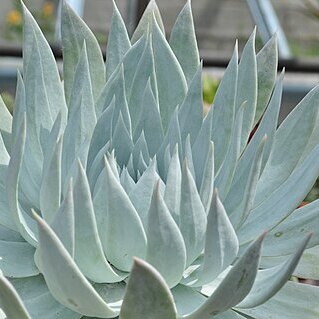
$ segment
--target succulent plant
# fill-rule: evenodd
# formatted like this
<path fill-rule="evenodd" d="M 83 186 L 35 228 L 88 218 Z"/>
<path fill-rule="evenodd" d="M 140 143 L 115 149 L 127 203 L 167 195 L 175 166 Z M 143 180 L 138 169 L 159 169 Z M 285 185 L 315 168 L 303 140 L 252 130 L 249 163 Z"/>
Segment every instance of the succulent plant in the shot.
<path fill-rule="evenodd" d="M 281 100 L 283 72 L 276 81 L 277 59 L 276 36 L 257 55 L 255 51 L 255 31 L 251 35 L 238 62 L 237 44 L 208 114 L 204 118 L 202 98 L 202 68 L 197 47 L 190 2 L 181 10 L 167 42 L 159 10 L 151 0 L 131 40 L 115 3 L 108 43 L 105 64 L 98 44 L 91 31 L 64 1 L 62 11 L 63 83 L 60 78 L 54 57 L 47 42 L 29 11 L 24 7 L 23 75 L 18 74 L 16 100 L 13 118 L 0 98 L 0 173 L 0 308 L 0 318 L 21 319 L 75 319 L 79 318 L 164 319 L 319 318 L 319 288 L 288 281 L 292 275 L 307 278 L 319 279 L 318 245 L 319 235 L 310 233 L 318 228 L 319 201 L 295 209 L 311 188 L 319 173 L 319 88 L 313 89 L 277 129 L 277 121 Z M 250 139 L 250 133 L 258 122 L 258 128 Z"/>

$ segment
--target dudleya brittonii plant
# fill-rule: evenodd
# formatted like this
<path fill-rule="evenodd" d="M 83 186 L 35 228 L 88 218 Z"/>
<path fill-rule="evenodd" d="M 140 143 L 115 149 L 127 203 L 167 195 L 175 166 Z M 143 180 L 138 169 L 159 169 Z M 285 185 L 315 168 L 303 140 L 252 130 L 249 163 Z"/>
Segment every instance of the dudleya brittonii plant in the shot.
<path fill-rule="evenodd" d="M 315 202 L 302 208 L 295 209 L 310 189 L 319 172 L 319 88 L 312 90 L 276 131 L 276 126 L 281 99 L 283 74 L 276 80 L 277 54 L 275 37 L 256 55 L 253 33 L 246 45 L 239 64 L 236 47 L 209 113 L 204 117 L 202 109 L 201 66 L 198 53 L 189 0 L 182 10 L 167 42 L 156 2 L 151 1 L 132 38 L 128 37 L 123 21 L 115 5 L 109 37 L 105 65 L 98 44 L 92 33 L 65 2 L 62 9 L 63 85 L 60 79 L 54 58 L 47 43 L 30 13 L 24 7 L 23 77 L 18 75 L 16 103 L 13 118 L 1 99 L 0 136 L 1 183 L 0 216 L 0 307 L 0 318 L 21 319 L 72 319 L 90 317 L 132 319 L 162 319 L 319 318 L 319 288 L 287 281 L 293 273 L 301 277 L 319 279 L 317 251 L 318 234 L 314 234 L 309 242 L 311 231 L 318 228 L 319 202 Z M 248 143 L 250 131 L 260 121 L 259 128 Z"/>

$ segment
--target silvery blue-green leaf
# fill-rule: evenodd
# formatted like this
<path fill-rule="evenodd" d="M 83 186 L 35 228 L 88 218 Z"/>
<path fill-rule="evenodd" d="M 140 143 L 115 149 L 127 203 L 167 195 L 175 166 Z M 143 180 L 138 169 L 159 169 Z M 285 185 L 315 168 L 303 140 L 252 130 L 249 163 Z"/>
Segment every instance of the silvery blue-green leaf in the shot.
<path fill-rule="evenodd" d="M 184 317 L 186 319 L 209 318 L 209 315 L 216 315 L 225 311 L 234 306 L 244 299 L 252 287 L 257 274 L 261 251 L 262 243 L 265 236 L 265 233 L 256 240 L 249 247 L 243 255 L 236 262 L 216 289 L 200 307 L 192 313 Z"/>
<path fill-rule="evenodd" d="M 7 150 L 3 139 L 1 133 L 0 134 L 0 165 L 8 165 L 10 158 L 10 156 Z"/>
<path fill-rule="evenodd" d="M 87 46 L 87 52 L 89 67 L 90 77 L 92 81 L 92 90 L 95 102 L 105 83 L 105 67 L 100 47 L 95 37 L 92 32 L 81 18 L 77 15 L 65 0 L 62 4 L 61 28 L 62 38 L 63 60 L 64 58 L 63 66 L 64 82 L 65 94 L 67 103 L 71 102 L 70 96 L 74 80 L 76 79 L 75 71 L 79 60 L 80 60 L 83 43 L 85 42 Z"/>
<path fill-rule="evenodd" d="M 196 37 L 195 32 L 192 12 L 191 7 L 191 2 L 192 1 L 188 0 L 184 7 L 179 14 L 173 27 L 171 31 L 169 43 L 177 58 L 182 68 L 186 78 L 188 84 L 191 82 L 198 68 L 199 64 L 199 56 Z"/>
<path fill-rule="evenodd" d="M 316 286 L 302 284 L 289 281 L 276 295 L 264 304 L 254 308 L 248 309 L 240 309 L 239 311 L 245 315 L 248 315 L 254 318 L 263 319 L 269 319 L 269 313 L 275 318 L 283 318 L 287 317 L 287 312 L 289 308 L 289 319 L 298 319 L 302 318 L 313 319 L 317 319 L 319 315 L 318 301 L 319 295 L 319 288 Z"/>
<path fill-rule="evenodd" d="M 273 147 L 268 161 L 258 184 L 255 206 L 259 205 L 265 198 L 267 198 L 280 187 L 296 169 L 304 163 L 305 159 L 317 144 L 319 136 L 319 126 L 316 122 L 319 110 L 319 87 L 316 87 L 307 94 L 307 95 L 289 115 L 280 126 L 275 135 Z"/>
<path fill-rule="evenodd" d="M 131 86 L 130 94 L 128 96 L 128 103 L 131 117 L 132 121 L 133 132 L 135 132 L 140 116 L 141 118 L 142 107 L 143 107 L 142 103 L 144 96 L 145 89 L 149 81 L 155 96 L 158 95 L 154 92 L 157 92 L 157 85 L 155 76 L 154 61 L 154 56 L 151 39 L 150 35 L 148 35 L 146 45 L 142 55 L 138 63 Z"/>
<path fill-rule="evenodd" d="M 189 266 L 201 253 L 204 247 L 206 227 L 206 214 L 199 195 L 197 191 L 196 185 L 191 173 L 188 168 L 187 162 L 184 162 L 182 170 L 181 194 L 180 209 L 179 213 L 180 215 L 180 222 L 179 227 L 183 236 L 185 243 L 187 255 L 187 260 L 186 265 Z"/>
<path fill-rule="evenodd" d="M 156 3 L 155 0 L 151 0 L 148 5 L 144 12 L 140 21 L 134 32 L 133 37 L 132 35 L 131 41 L 133 44 L 140 38 L 147 33 L 150 26 L 154 23 L 153 18 L 154 17 L 162 33 L 165 34 L 164 26 L 162 20 L 161 15 L 158 8 Z"/>
<path fill-rule="evenodd" d="M 62 148 L 62 139 L 61 137 L 54 147 L 53 153 L 51 158 L 46 163 L 44 167 L 42 180 L 40 192 L 40 206 L 42 215 L 47 222 L 50 223 L 55 215 L 60 205 L 61 197 L 61 170 Z"/>
<path fill-rule="evenodd" d="M 148 164 L 150 160 L 150 156 L 149 156 L 147 144 L 145 138 L 144 131 L 142 131 L 140 136 L 135 143 L 135 144 L 132 151 L 133 157 L 133 164 L 136 168 L 140 157 L 140 154 L 142 154 L 143 158 L 146 162 L 146 164 Z"/>
<path fill-rule="evenodd" d="M 1 272 L 0 273 L 0 308 L 3 309 L 7 317 L 8 318 L 31 319 L 31 318 L 22 301 L 18 294 L 15 290 L 11 283 L 5 278 Z"/>
<path fill-rule="evenodd" d="M 241 134 L 241 130 L 242 126 L 244 113 L 247 106 L 247 102 L 244 102 L 238 111 L 236 115 L 234 126 L 232 133 L 231 141 L 222 166 L 220 168 L 216 173 L 215 183 L 215 187 L 218 188 L 220 196 L 222 200 L 226 197 L 232 182 L 234 175 L 238 159 L 240 155 Z"/>
<path fill-rule="evenodd" d="M 45 91 L 48 100 L 49 108 L 47 114 L 52 117 L 53 122 L 60 111 L 61 112 L 62 118 L 62 125 L 64 128 L 66 121 L 67 109 L 63 89 L 58 70 L 55 58 L 48 43 L 40 29 L 37 23 L 23 3 L 22 4 L 24 21 L 23 44 L 23 63 L 24 61 L 23 71 L 24 77 L 26 74 L 28 69 L 34 58 L 36 58 L 34 55 L 36 50 L 37 59 L 36 65 L 41 75 L 37 78 L 33 78 L 34 84 L 32 85 L 35 89 L 38 86 L 42 87 Z M 46 106 L 38 105 L 39 110 Z"/>
<path fill-rule="evenodd" d="M 98 119 L 94 129 L 90 143 L 87 162 L 87 170 L 89 171 L 92 165 L 92 164 L 100 150 L 104 147 L 111 138 L 112 134 L 112 122 L 115 105 L 115 98 L 113 98 L 110 104 L 103 112 Z"/>
<path fill-rule="evenodd" d="M 192 147 L 193 157 L 193 161 L 196 179 L 196 183 L 198 190 L 200 187 L 202 182 L 206 161 L 209 151 L 211 143 L 212 121 L 213 112 L 211 107 L 209 112 L 204 119 L 199 133 Z"/>
<path fill-rule="evenodd" d="M 155 183 L 159 179 L 158 175 L 156 171 L 157 162 L 155 157 L 151 162 L 147 169 L 143 174 L 129 194 L 129 197 L 137 212 L 143 224 L 144 228 L 147 228 L 148 213 L 151 203 L 152 196 Z M 140 199 L 143 198 L 143 200 Z"/>
<path fill-rule="evenodd" d="M 131 120 L 129 112 L 125 90 L 124 68 L 123 64 L 120 64 L 112 76 L 103 89 L 96 103 L 97 116 L 99 117 L 105 109 L 109 107 L 112 103 L 113 99 L 115 99 L 115 103 L 114 108 L 112 115 L 112 128 L 114 128 L 118 120 L 119 114 L 121 112 L 126 126 L 128 131 L 131 133 Z"/>
<path fill-rule="evenodd" d="M 112 265 L 123 271 L 129 271 L 132 265 L 133 259 L 134 256 L 145 257 L 146 249 L 146 237 L 141 220 L 139 216 L 125 191 L 118 180 L 114 175 L 107 160 L 105 162 L 105 177 L 103 190 L 105 190 L 105 209 L 106 213 L 105 222 L 105 240 L 101 238 L 105 254 Z"/>
<path fill-rule="evenodd" d="M 17 139 L 18 132 L 22 121 L 23 121 L 25 110 L 26 112 L 26 105 L 25 88 L 23 80 L 20 72 L 18 70 L 17 75 L 17 83 L 16 90 L 15 103 L 13 111 L 12 126 L 12 144 L 14 144 L 16 139 Z"/>
<path fill-rule="evenodd" d="M 135 259 L 134 266 L 133 266 L 127 287 L 120 314 L 120 319 L 177 319 L 177 314 L 172 295 L 164 279 L 157 270 L 147 263 L 139 259 Z"/>
<path fill-rule="evenodd" d="M 164 163 L 164 157 L 167 147 L 169 148 L 170 153 L 172 153 L 176 145 L 178 145 L 178 149 L 180 160 L 182 157 L 183 152 L 178 117 L 178 107 L 176 107 L 175 111 L 170 120 L 170 124 L 167 132 L 162 143 L 162 144 L 157 153 L 158 163 L 158 168 L 160 176 L 165 179 L 164 177 L 165 177 L 167 173 L 163 161 Z"/>
<path fill-rule="evenodd" d="M 6 241 L 0 240 L 0 268 L 6 277 L 24 277 L 33 276 L 39 274 L 39 271 L 34 263 L 33 257 L 36 250 L 29 243 L 23 242 L 16 242 Z"/>
<path fill-rule="evenodd" d="M 134 180 L 136 181 L 137 180 L 136 177 L 137 174 L 136 174 L 133 164 L 133 158 L 132 154 L 131 154 L 128 162 L 126 166 L 127 169 L 130 175 L 133 179 Z"/>
<path fill-rule="evenodd" d="M 223 162 L 230 144 L 235 117 L 235 106 L 237 90 L 238 68 L 238 44 L 236 43 L 232 57 L 225 71 L 223 78 L 218 87 L 214 100 L 212 110 L 213 113 L 212 118 L 212 129 L 211 136 L 215 146 L 215 159 L 216 173 L 219 169 Z"/>
<path fill-rule="evenodd" d="M 84 315 L 108 318 L 112 318 L 117 314 L 98 294 L 93 288 L 89 282 L 84 276 L 76 264 L 55 234 L 46 222 L 35 214 L 39 229 L 39 248 L 42 267 L 42 272 L 48 287 L 53 297 L 63 305 L 74 311 L 79 312 Z"/>
<path fill-rule="evenodd" d="M 168 209 L 160 193 L 159 182 L 157 182 L 154 189 L 151 203 L 148 215 L 147 236 L 147 247 L 146 260 L 158 270 L 164 278 L 169 287 L 174 287 L 180 282 L 185 268 L 186 258 L 186 249 L 183 237 Z"/>
<path fill-rule="evenodd" d="M 193 144 L 200 130 L 202 124 L 203 118 L 203 105 L 202 82 L 202 63 L 198 67 L 196 72 L 189 85 L 189 89 L 188 90 L 185 98 L 179 109 L 179 119 L 181 134 L 182 141 L 184 141 L 187 135 L 190 135 L 191 144 Z"/>
<path fill-rule="evenodd" d="M 231 223 L 228 217 L 224 207 L 219 198 L 217 190 L 215 189 L 208 214 L 207 219 L 207 223 L 203 261 L 200 267 L 191 274 L 186 280 L 188 284 L 197 287 L 204 285 L 212 281 L 230 265 L 234 261 L 237 256 L 239 248 L 239 244 L 238 239 Z"/>
<path fill-rule="evenodd" d="M 208 212 L 209 206 L 212 198 L 214 186 L 214 177 L 215 179 L 214 172 L 215 174 L 214 165 L 214 143 L 212 142 L 211 141 L 208 154 L 206 158 L 206 162 L 204 168 L 203 176 L 200 188 L 200 192 L 199 192 L 201 199 L 202 202 L 206 212 Z"/>
<path fill-rule="evenodd" d="M 187 135 L 185 142 L 184 149 L 184 160 L 186 160 L 188 165 L 188 167 L 195 181 L 196 179 L 195 170 L 193 161 L 192 148 L 190 139 L 190 135 Z"/>
<path fill-rule="evenodd" d="M 74 205 L 74 220 L 75 224 L 74 228 L 75 238 L 75 248 L 74 259 L 85 276 L 96 282 L 116 282 L 121 280 L 119 276 L 114 272 L 104 255 L 101 241 L 98 232 L 96 219 L 94 214 L 94 210 L 89 187 L 85 172 L 81 164 L 79 162 L 77 178 L 74 183 L 73 191 Z"/>
<path fill-rule="evenodd" d="M 147 144 L 149 154 L 152 158 L 155 155 L 161 144 L 163 140 L 163 130 L 159 111 L 159 107 L 157 103 L 151 88 L 150 80 L 149 79 L 144 91 L 141 110 L 137 125 L 134 132 L 134 142 L 139 137 L 142 131 L 144 131 L 145 137 Z"/>
<path fill-rule="evenodd" d="M 114 174 L 115 177 L 119 182 L 120 178 L 119 171 L 119 167 L 117 163 L 114 150 L 113 150 L 110 152 L 106 153 L 106 157 L 107 159 L 113 174 Z"/>
<path fill-rule="evenodd" d="M 157 23 L 154 23 L 152 30 L 152 42 L 154 58 L 156 79 L 157 81 L 159 104 L 159 106 L 164 132 L 168 130 L 169 123 L 172 116 L 177 105 L 181 105 L 185 97 L 187 89 L 187 85 L 185 77 L 181 67 L 178 61 L 160 29 Z M 170 81 L 166 81 L 169 77 Z"/>
<path fill-rule="evenodd" d="M 80 157 L 79 152 L 86 153 L 89 147 L 89 141 L 92 136 L 96 123 L 97 122 L 95 113 L 91 82 L 89 71 L 88 57 L 85 43 L 84 43 L 81 54 L 81 58 L 75 71 L 75 77 L 71 92 L 70 92 L 72 99 L 69 104 L 68 122 L 64 134 L 62 160 L 62 176 L 65 177 L 76 159 L 76 158 Z"/>
<path fill-rule="evenodd" d="M 74 211 L 73 188 L 72 182 L 72 178 L 71 180 L 66 193 L 62 203 L 57 211 L 51 224 L 52 229 L 58 237 L 65 248 L 68 252 L 72 258 L 74 258 L 75 242 L 75 234 Z"/>
<path fill-rule="evenodd" d="M 237 92 L 235 108 L 237 113 L 244 102 L 246 105 L 243 116 L 243 120 L 241 134 L 240 153 L 245 147 L 254 124 L 255 114 L 256 109 L 258 84 L 257 77 L 257 66 L 255 50 L 255 38 L 256 28 L 250 37 L 247 42 L 243 50 L 238 68 L 238 77 Z"/>
<path fill-rule="evenodd" d="M 106 79 L 109 79 L 110 76 L 119 64 L 126 53 L 131 47 L 131 45 L 125 24 L 117 7 L 115 1 L 113 1 L 113 13 L 109 32 L 107 41 L 106 58 Z"/>
<path fill-rule="evenodd" d="M 203 303 L 205 302 L 206 298 L 201 294 L 195 290 L 189 287 L 182 285 L 178 285 L 171 289 L 171 293 L 172 293 L 179 318 L 184 318 L 182 317 L 192 312 L 197 308 Z"/>
<path fill-rule="evenodd" d="M 265 135 L 267 135 L 267 140 L 265 144 L 263 157 L 262 161 L 261 172 L 266 164 L 270 154 L 272 147 L 277 126 L 278 117 L 281 103 L 282 90 L 283 84 L 283 79 L 284 73 L 283 71 L 278 80 L 276 85 L 272 96 L 268 106 L 264 114 L 256 131 L 250 141 L 241 157 L 238 162 L 234 178 L 233 185 L 236 184 L 241 177 L 247 175 L 247 171 L 249 170 L 249 166 L 254 157 L 259 144 L 260 144 Z"/>
<path fill-rule="evenodd" d="M 318 244 L 319 241 L 317 231 L 319 226 L 316 218 L 319 212 L 318 200 L 317 200 L 309 204 L 296 210 L 272 229 L 267 237 L 265 241 L 263 252 L 263 256 L 280 256 L 294 253 L 297 245 L 307 233 L 314 232 L 309 245 L 310 247 Z"/>
<path fill-rule="evenodd" d="M 124 167 L 121 173 L 120 177 L 120 181 L 122 186 L 128 195 L 129 194 L 130 194 L 133 189 L 135 185 L 135 183 L 133 179 L 130 175 L 126 167 Z"/>
<path fill-rule="evenodd" d="M 181 183 L 182 179 L 181 172 L 181 165 L 179 160 L 178 149 L 178 145 L 176 145 L 172 156 L 170 162 L 168 170 L 166 182 L 165 187 L 164 200 L 166 205 L 169 210 L 171 215 L 178 226 L 180 223 L 180 212 L 181 190 Z"/>
<path fill-rule="evenodd" d="M 37 246 L 37 241 L 35 232 L 36 230 L 34 222 L 31 217 L 25 214 L 21 211 L 20 206 L 18 200 L 18 190 L 19 176 L 24 150 L 25 141 L 26 135 L 26 116 L 20 126 L 18 137 L 14 145 L 13 146 L 10 161 L 8 167 L 7 174 L 6 187 L 7 195 L 9 206 L 12 216 L 17 228 L 22 236 L 27 241 L 33 246 Z"/>
<path fill-rule="evenodd" d="M 254 284 L 251 291 L 241 303 L 236 306 L 239 308 L 253 308 L 262 304 L 265 302 L 278 292 L 290 278 L 301 257 L 301 256 L 307 245 L 310 239 L 311 235 L 310 233 L 301 243 L 298 244 L 296 249 L 294 253 L 287 261 L 280 265 L 272 268 L 261 270 L 258 273 Z"/>
<path fill-rule="evenodd" d="M 0 227 L 0 240 L 16 242 L 23 242 L 25 241 L 21 235 L 20 235 L 18 231 L 12 230 L 11 229 L 6 227 L 1 224 Z"/>
<path fill-rule="evenodd" d="M 11 279 L 11 283 L 18 293 L 24 304 L 31 318 L 35 319 L 39 318 L 46 319 L 52 319 L 56 318 L 63 319 L 77 319 L 82 318 L 82 315 L 71 310 L 66 308 L 53 298 L 48 289 L 45 282 L 43 276 L 39 275 L 39 276 L 17 279 Z"/>
<path fill-rule="evenodd" d="M 147 169 L 147 165 L 145 160 L 144 159 L 142 152 L 140 152 L 140 153 L 137 165 L 137 172 L 140 173 L 141 176 L 146 169 Z M 138 180 L 140 177 L 139 175 Z"/>
<path fill-rule="evenodd" d="M 258 123 L 266 108 L 271 96 L 276 80 L 278 59 L 277 42 L 277 35 L 275 34 L 258 53 L 256 57 L 257 61 L 257 69 L 258 89 L 256 110 L 254 124 L 255 125 Z"/>
<path fill-rule="evenodd" d="M 115 150 L 115 155 L 119 166 L 121 167 L 125 166 L 128 162 L 131 153 L 133 148 L 133 144 L 132 137 L 130 133 L 127 129 L 124 122 L 123 117 L 121 112 L 120 112 L 116 126 L 115 126 L 112 138 L 111 143 L 112 148 Z"/>
<path fill-rule="evenodd" d="M 253 208 L 245 223 L 238 231 L 238 235 L 242 244 L 251 240 L 260 230 L 270 229 L 276 225 L 291 213 L 303 200 L 311 189 L 319 173 L 319 165 L 318 161 L 319 151 L 319 145 L 317 145 L 303 162 L 276 191 L 269 196 L 257 207 Z M 296 187 L 296 183 L 298 183 L 298 187 Z"/>
<path fill-rule="evenodd" d="M 254 156 L 250 162 L 246 165 L 247 169 L 238 179 L 237 181 L 234 181 L 230 190 L 226 197 L 225 202 L 225 207 L 230 217 L 232 223 L 236 229 L 241 227 L 240 226 L 244 223 L 253 207 L 254 198 L 255 198 L 256 189 L 261 170 L 265 144 L 267 143 L 267 135 L 261 141 L 260 145 L 256 148 Z"/>

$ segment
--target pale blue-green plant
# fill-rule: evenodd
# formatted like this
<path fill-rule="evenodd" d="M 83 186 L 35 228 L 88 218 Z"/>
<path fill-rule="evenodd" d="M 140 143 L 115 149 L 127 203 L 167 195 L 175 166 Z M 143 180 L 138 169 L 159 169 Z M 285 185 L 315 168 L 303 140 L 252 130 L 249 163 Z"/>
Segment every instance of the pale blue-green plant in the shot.
<path fill-rule="evenodd" d="M 160 14 L 155 2 L 151 1 L 131 39 L 115 4 L 108 41 L 105 64 L 98 44 L 91 31 L 67 4 L 62 4 L 63 83 L 60 78 L 55 60 L 48 44 L 30 13 L 24 7 L 23 71 L 18 76 L 16 100 L 13 118 L 0 99 L 0 269 L 0 318 L 21 319 L 73 319 L 82 318 L 159 319 L 220 319 L 265 318 L 314 319 L 319 317 L 319 288 L 288 281 L 291 276 L 319 279 L 318 233 L 309 234 L 319 228 L 319 201 L 314 202 L 302 208 L 296 208 L 311 188 L 319 172 L 319 88 L 313 89 L 277 129 L 277 123 L 282 91 L 283 73 L 276 80 L 277 62 L 276 36 L 257 55 L 255 51 L 255 32 L 251 35 L 238 62 L 237 44 L 208 115 L 203 116 L 202 89 L 202 65 L 199 58 L 189 0 L 181 11 L 167 42 Z M 258 128 L 250 141 L 248 136 L 257 122 Z"/>

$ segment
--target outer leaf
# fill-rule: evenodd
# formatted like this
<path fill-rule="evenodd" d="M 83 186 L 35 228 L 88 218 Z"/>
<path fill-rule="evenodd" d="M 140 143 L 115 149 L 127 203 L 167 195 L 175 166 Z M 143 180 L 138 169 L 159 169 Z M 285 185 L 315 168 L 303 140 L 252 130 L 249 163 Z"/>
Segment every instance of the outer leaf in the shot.
<path fill-rule="evenodd" d="M 37 221 L 39 229 L 39 249 L 41 258 L 42 270 L 47 286 L 55 299 L 65 306 L 81 314 L 94 317 L 111 318 L 115 317 L 117 313 L 109 307 L 106 303 L 97 293 L 81 272 L 58 238 L 49 226 L 41 218 L 34 214 L 34 216 Z"/>
<path fill-rule="evenodd" d="M 131 45 L 125 25 L 125 24 L 117 7 L 115 1 L 113 1 L 113 13 L 112 17 L 110 30 L 108 36 L 106 54 L 106 79 L 110 79 L 110 76 L 119 64 L 126 53 L 131 47 Z"/>
<path fill-rule="evenodd" d="M 295 253 L 284 263 L 276 267 L 264 270 L 259 271 L 257 275 L 256 280 L 250 292 L 247 296 L 237 307 L 242 308 L 253 308 L 264 303 L 265 302 L 278 292 L 289 279 L 301 257 L 301 256 L 307 245 L 311 236 L 311 234 L 307 236 L 297 248 Z"/>
<path fill-rule="evenodd" d="M 220 313 L 234 306 L 244 299 L 252 287 L 257 273 L 261 250 L 262 243 L 265 236 L 265 233 L 257 239 L 238 260 L 225 277 L 213 293 L 201 307 L 191 314 L 185 317 L 185 319 L 201 318 L 203 319 L 210 318 L 209 316 Z"/>
<path fill-rule="evenodd" d="M 133 34 L 131 41 L 134 44 L 140 38 L 144 35 L 146 34 L 150 27 L 154 22 L 153 20 L 153 16 L 154 16 L 159 27 L 162 33 L 165 34 L 164 27 L 160 13 L 156 3 L 155 0 L 151 0 L 148 5 L 144 12 L 140 21 Z"/>
<path fill-rule="evenodd" d="M 147 239 L 147 247 L 146 260 L 158 270 L 164 278 L 169 287 L 174 287 L 181 279 L 185 268 L 186 258 L 186 247 L 182 235 L 163 200 L 160 194 L 159 185 L 158 181 L 153 193 L 152 200 L 148 216 Z"/>
<path fill-rule="evenodd" d="M 187 89 L 187 85 L 186 80 L 180 65 L 160 29 L 157 23 L 154 23 L 152 31 L 152 43 L 154 55 L 155 71 L 158 89 L 159 105 L 163 128 L 165 133 L 167 130 L 169 125 L 169 121 L 172 116 L 176 106 L 181 104 L 185 96 Z"/>
<path fill-rule="evenodd" d="M 199 64 L 199 56 L 195 32 L 190 0 L 188 0 L 184 7 L 179 14 L 173 27 L 171 33 L 169 43 L 175 54 L 184 72 L 188 84 L 191 82 L 198 68 Z"/>
<path fill-rule="evenodd" d="M 240 309 L 240 312 L 259 319 L 269 319 L 269 313 L 275 318 L 283 318 L 287 316 L 287 312 L 289 308 L 289 319 L 298 319 L 302 318 L 313 319 L 317 319 L 319 315 L 318 299 L 319 297 L 319 287 L 291 282 L 288 282 L 282 290 L 278 292 L 275 296 L 261 306 L 250 309 Z"/>
<path fill-rule="evenodd" d="M 92 89 L 95 102 L 105 84 L 105 68 L 103 58 L 100 47 L 94 35 L 81 18 L 77 15 L 66 1 L 63 1 L 62 6 L 61 28 L 62 38 L 62 45 L 64 61 L 63 66 L 65 94 L 68 103 L 73 100 L 70 99 L 73 82 L 76 77 L 74 72 L 80 58 L 83 45 L 86 41 L 90 76 L 92 80 Z"/>
<path fill-rule="evenodd" d="M 260 51 L 256 56 L 257 60 L 257 70 L 258 86 L 257 103 L 254 123 L 254 127 L 258 123 L 266 108 L 269 100 L 271 96 L 273 88 L 275 84 L 277 72 L 278 57 L 277 44 L 277 35 L 274 35 Z"/>
<path fill-rule="evenodd" d="M 2 136 L 5 148 L 4 152 L 10 152 L 11 148 L 11 138 L 12 124 L 13 120 L 12 117 L 2 98 L 0 94 L 0 112 L 1 116 L 0 121 L 0 132 Z"/>
<path fill-rule="evenodd" d="M 24 306 L 20 298 L 14 288 L 8 280 L 0 273 L 0 306 L 4 311 L 7 317 L 8 318 L 31 319 L 31 318 Z"/>
<path fill-rule="evenodd" d="M 135 259 L 134 265 L 132 269 L 126 292 L 121 309 L 120 315 L 119 319 L 177 319 L 177 316 L 173 298 L 169 289 L 161 275 L 153 267 L 141 260 Z"/>

